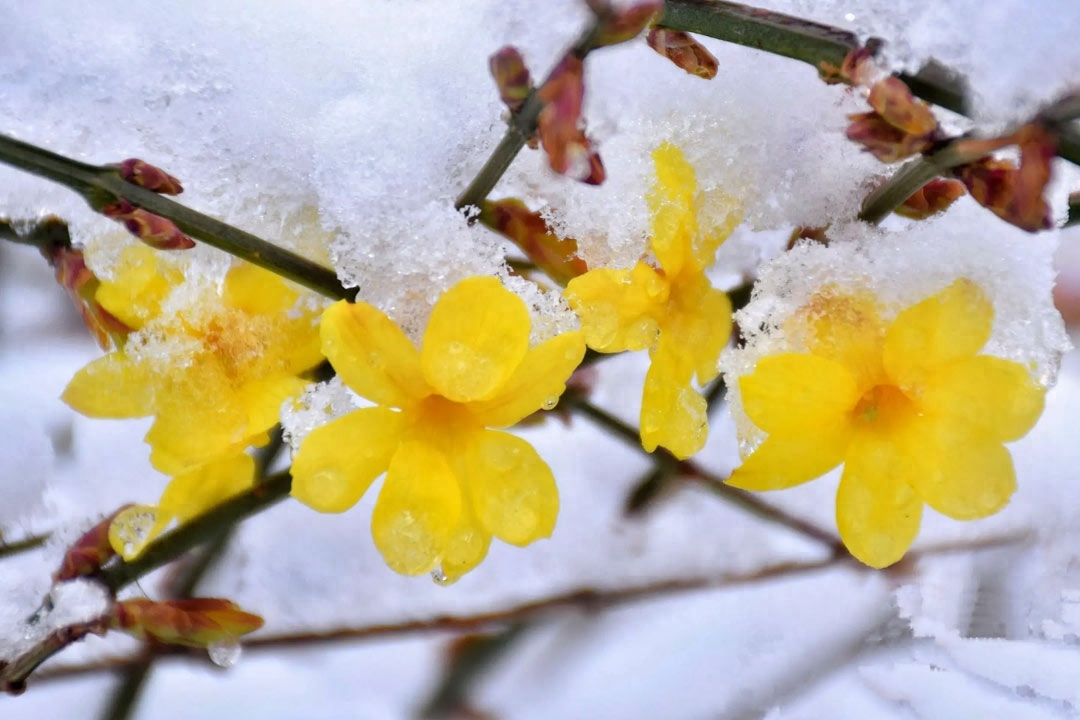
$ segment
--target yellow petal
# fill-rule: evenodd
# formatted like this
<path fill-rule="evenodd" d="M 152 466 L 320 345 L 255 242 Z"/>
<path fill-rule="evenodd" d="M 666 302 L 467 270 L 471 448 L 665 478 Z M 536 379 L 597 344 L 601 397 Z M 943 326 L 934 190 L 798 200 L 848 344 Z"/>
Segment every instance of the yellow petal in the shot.
<path fill-rule="evenodd" d="M 911 486 L 919 475 L 931 469 L 923 456 L 906 451 L 888 438 L 878 434 L 859 433 L 850 446 L 836 499 L 836 516 L 841 539 L 853 556 L 871 567 L 883 568 L 900 560 L 917 535 L 921 519 L 922 501 Z"/>
<path fill-rule="evenodd" d="M 672 287 L 672 293 L 667 316 L 661 323 L 661 344 L 667 343 L 676 347 L 678 354 L 686 359 L 702 386 L 718 376 L 718 359 L 730 336 L 732 325 L 732 306 L 725 293 L 712 287 L 707 277 L 699 273 L 692 274 L 684 273 Z"/>
<path fill-rule="evenodd" d="M 384 408 L 362 408 L 315 429 L 304 439 L 294 459 L 291 471 L 293 478 L 291 494 L 303 503 L 321 512 L 333 513 L 344 512 L 357 502 L 376 478 L 386 471 L 399 444 L 406 425 L 404 414 Z"/>
<path fill-rule="evenodd" d="M 679 357 L 676 350 L 665 350 L 662 338 L 661 346 L 654 355 L 645 380 L 640 418 L 640 430 L 643 447 L 650 453 L 658 446 L 664 446 L 680 459 L 689 458 L 704 446 L 708 432 L 707 402 L 690 384 L 691 369 Z"/>
<path fill-rule="evenodd" d="M 927 458 L 932 470 L 919 473 L 911 479 L 915 490 L 924 501 L 940 513 L 958 520 L 970 520 L 986 517 L 1002 509 L 1016 489 L 1016 477 L 1010 453 L 999 441 L 990 440 L 979 434 L 972 434 L 970 429 L 947 418 L 923 419 L 913 429 L 911 452 L 918 452 Z"/>
<path fill-rule="evenodd" d="M 844 425 L 848 422 L 848 415 L 859 399 L 855 381 L 850 372 L 838 363 L 815 355 L 794 353 L 783 353 L 765 357 L 758 361 L 753 373 L 739 378 L 739 386 L 744 410 L 749 418 L 763 431 L 787 438 L 811 437 L 821 432 Z"/>
<path fill-rule="evenodd" d="M 446 551 L 453 532 L 457 528 L 462 510 L 461 490 L 457 480 L 443 455 L 427 444 L 418 442 L 404 442 L 391 461 L 385 482 L 377 500 L 372 519 L 372 532 L 375 544 L 389 567 L 397 572 L 408 575 L 427 573 L 436 567 Z"/>
<path fill-rule="evenodd" d="M 600 352 L 620 352 L 626 350 L 640 350 L 650 347 L 655 343 L 670 291 L 667 279 L 645 263 L 638 262 L 631 270 L 600 269 L 592 270 L 569 281 L 565 293 L 568 303 L 579 316 L 587 345 Z"/>
<path fill-rule="evenodd" d="M 324 358 L 321 346 L 320 331 L 311 316 L 305 314 L 298 318 L 285 318 L 279 322 L 273 337 L 272 351 L 279 360 L 281 371 L 295 375 L 307 371 L 322 362 Z"/>
<path fill-rule="evenodd" d="M 647 197 L 652 214 L 652 249 L 668 277 L 676 276 L 691 259 L 692 244 L 698 233 L 697 219 L 694 204 L 697 186 L 694 170 L 678 147 L 670 143 L 665 143 L 652 152 L 658 179 Z"/>
<path fill-rule="evenodd" d="M 367 303 L 351 304 L 340 300 L 324 312 L 320 329 L 323 352 L 346 384 L 360 395 L 378 404 L 393 407 L 403 407 L 431 394 L 420 369 L 420 353 L 401 329 L 383 313 Z"/>
<path fill-rule="evenodd" d="M 993 306 L 979 286 L 967 279 L 960 279 L 944 290 L 901 312 L 887 331 L 884 348 L 884 367 L 890 378 L 898 385 L 907 390 L 918 388 L 931 373 L 953 362 L 973 356 L 984 346 L 990 336 L 993 318 Z"/>
<path fill-rule="evenodd" d="M 165 474 L 174 475 L 187 471 L 218 456 L 243 450 L 249 443 L 247 410 L 235 402 L 235 397 L 223 396 L 219 406 L 186 405 L 181 397 L 171 398 L 167 407 L 160 408 L 154 421 L 144 439 L 151 447 L 150 464 Z"/>
<path fill-rule="evenodd" d="M 445 397 L 458 402 L 470 402 L 490 399 L 503 387 L 521 363 L 528 349 L 531 321 L 524 300 L 501 286 L 498 279 L 491 277 L 472 277 L 463 280 L 442 294 L 433 309 L 423 341 L 421 359 L 424 377 L 435 390 Z"/>
<path fill-rule="evenodd" d="M 542 408 L 552 407 L 564 391 L 566 382 L 584 357 L 585 346 L 582 332 L 574 331 L 561 334 L 529 350 L 513 375 L 493 399 L 469 404 L 469 409 L 482 425 L 489 427 L 508 427 Z"/>
<path fill-rule="evenodd" d="M 298 298 L 298 293 L 289 286 L 284 279 L 274 273 L 248 262 L 241 261 L 230 269 L 226 275 L 223 286 L 223 298 L 226 304 L 254 315 L 261 314 L 267 315 L 286 311 L 294 306 Z"/>
<path fill-rule="evenodd" d="M 229 498 L 252 487 L 255 475 L 255 463 L 245 452 L 211 461 L 188 472 L 177 475 L 169 483 L 158 502 L 159 511 L 183 523 L 213 508 Z"/>
<path fill-rule="evenodd" d="M 861 393 L 875 386 L 886 382 L 882 361 L 883 350 L 886 327 L 879 314 L 875 297 L 868 293 L 840 294 L 833 288 L 827 288 L 814 296 L 811 301 L 796 314 L 792 322 L 810 330 L 807 345 L 811 353 L 840 363 L 851 373 Z"/>
<path fill-rule="evenodd" d="M 918 405 L 927 413 L 948 416 L 977 431 L 983 436 L 1001 442 L 1013 441 L 1023 436 L 1034 426 L 1044 407 L 1045 391 L 1022 364 L 995 357 L 981 355 L 946 366 L 928 378 Z"/>
<path fill-rule="evenodd" d="M 528 442 L 508 433 L 488 430 L 477 433 L 469 447 L 466 459 L 467 475 L 466 481 L 478 520 L 484 529 L 505 542 L 522 546 L 541 538 L 549 537 L 555 525 L 559 506 L 558 493 L 551 470 Z"/>
<path fill-rule="evenodd" d="M 129 359 L 121 350 L 96 359 L 78 371 L 69 383 L 62 396 L 63 401 L 77 411 L 90 417 L 109 418 L 132 418 L 150 415 L 154 413 L 155 385 L 155 376 L 146 364 Z"/>
<path fill-rule="evenodd" d="M 458 525 L 451 532 L 439 565 L 443 577 L 442 584 L 450 584 L 480 564 L 486 556 L 490 546 L 491 534 L 481 528 L 470 513 L 463 512 Z"/>
<path fill-rule="evenodd" d="M 255 380 L 244 385 L 239 391 L 238 403 L 247 410 L 246 434 L 253 435 L 266 431 L 279 421 L 281 407 L 286 400 L 298 397 L 307 386 L 308 382 L 293 375 L 276 375 Z"/>
<path fill-rule="evenodd" d="M 172 289 L 183 280 L 182 275 L 174 269 L 162 266 L 154 250 L 142 243 L 136 243 L 125 248 L 114 271 L 112 280 L 103 280 L 95 292 L 95 300 L 131 329 L 139 329 L 150 319 L 159 314 L 161 302 Z"/>
<path fill-rule="evenodd" d="M 767 491 L 789 488 L 820 477 L 842 463 L 851 440 L 851 433 L 845 425 L 834 430 L 801 437 L 789 438 L 769 437 L 733 471 L 727 481 L 730 485 L 752 491 Z"/>
<path fill-rule="evenodd" d="M 692 242 L 692 251 L 688 265 L 696 271 L 703 271 L 713 265 L 717 250 L 742 221 L 743 217 L 741 202 L 717 187 L 706 192 L 701 193 L 694 199 L 697 209 L 699 232 Z"/>

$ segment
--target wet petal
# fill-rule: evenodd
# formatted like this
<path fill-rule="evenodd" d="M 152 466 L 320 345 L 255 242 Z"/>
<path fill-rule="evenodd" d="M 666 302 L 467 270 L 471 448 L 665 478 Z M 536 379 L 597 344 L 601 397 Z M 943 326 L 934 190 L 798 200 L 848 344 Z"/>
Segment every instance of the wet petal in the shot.
<path fill-rule="evenodd" d="M 692 371 L 684 359 L 678 355 L 678 350 L 662 341 L 659 349 L 653 354 L 652 363 L 645 379 L 640 420 L 640 430 L 643 447 L 650 452 L 662 445 L 680 459 L 689 458 L 704 446 L 708 432 L 707 402 L 690 384 Z"/>
<path fill-rule="evenodd" d="M 429 390 L 421 372 L 419 352 L 400 328 L 383 313 L 367 303 L 351 304 L 340 300 L 324 312 L 320 329 L 323 352 L 346 384 L 360 395 L 378 404 L 393 407 L 404 407 L 429 394 Z"/>
<path fill-rule="evenodd" d="M 177 475 L 169 483 L 162 495 L 158 505 L 160 511 L 182 523 L 213 508 L 229 498 L 250 488 L 254 481 L 255 467 L 253 459 L 244 452 L 209 462 L 188 472 Z"/>
<path fill-rule="evenodd" d="M 790 438 L 769 437 L 733 471 L 727 481 L 730 485 L 752 491 L 765 491 L 789 488 L 820 477 L 843 462 L 851 439 L 851 433 L 845 426 L 832 431 L 816 433 L 810 436 Z"/>
<path fill-rule="evenodd" d="M 281 277 L 270 271 L 248 262 L 241 261 L 227 272 L 223 285 L 223 299 L 227 305 L 254 315 L 259 314 L 267 315 L 286 311 L 294 306 L 299 296 Z"/>
<path fill-rule="evenodd" d="M 907 390 L 918 388 L 931 373 L 953 362 L 974 356 L 985 344 L 990 336 L 994 313 L 992 305 L 983 290 L 971 280 L 961 278 L 942 291 L 901 312 L 887 331 L 884 348 L 884 367 L 890 378 L 898 385 Z"/>
<path fill-rule="evenodd" d="M 765 357 L 758 361 L 753 373 L 739 378 L 739 385 L 744 411 L 759 428 L 768 433 L 788 437 L 811 437 L 820 432 L 846 424 L 848 415 L 859 399 L 855 379 L 845 367 L 836 362 L 815 355 L 795 353 L 782 353 Z"/>
<path fill-rule="evenodd" d="M 670 143 L 664 143 L 652 153 L 658 179 L 647 197 L 652 215 L 652 231 L 651 246 L 662 267 L 669 277 L 677 276 L 687 262 L 692 262 L 692 244 L 698 233 L 697 219 L 694 201 L 697 190 L 696 176 L 692 167 L 678 147 Z"/>
<path fill-rule="evenodd" d="M 107 418 L 131 418 L 148 416 L 154 413 L 154 374 L 145 363 L 133 361 L 122 352 L 113 352 L 91 362 L 76 373 L 63 393 L 62 400 L 75 410 L 90 417 Z"/>
<path fill-rule="evenodd" d="M 552 405 L 564 392 L 566 382 L 583 359 L 585 348 L 583 332 L 575 331 L 561 334 L 529 350 L 514 374 L 493 399 L 469 404 L 469 409 L 483 426 L 496 427 L 507 427 L 540 409 Z"/>
<path fill-rule="evenodd" d="M 926 412 L 955 419 L 986 437 L 1001 442 L 1013 441 L 1023 436 L 1034 426 L 1044 407 L 1045 391 L 1034 379 L 1029 371 L 1019 363 L 990 356 L 977 356 L 947 366 L 928 378 L 918 405 Z"/>
<path fill-rule="evenodd" d="M 638 263 L 631 270 L 599 269 L 593 270 L 569 281 L 565 293 L 568 303 L 579 316 L 587 345 L 600 352 L 620 352 L 626 350 L 640 350 L 650 347 L 656 342 L 660 321 L 664 314 L 670 290 L 669 282 L 654 269 L 644 263 Z"/>
<path fill-rule="evenodd" d="M 886 381 L 882 361 L 882 357 L 886 326 L 880 317 L 875 297 L 871 293 L 838 294 L 832 289 L 827 289 L 813 297 L 799 312 L 795 320 L 810 327 L 810 335 L 806 344 L 812 354 L 832 360 L 844 366 L 852 375 L 861 393 Z"/>
<path fill-rule="evenodd" d="M 471 277 L 458 283 L 444 293 L 435 304 L 424 337 L 421 355 L 423 374 L 432 387 L 445 397 L 458 402 L 489 400 L 503 387 L 521 363 L 528 349 L 531 321 L 526 305 L 522 299 L 502 286 L 498 279 L 491 277 Z"/>
<path fill-rule="evenodd" d="M 868 433 L 860 433 L 849 448 L 836 500 L 837 525 L 843 542 L 853 556 L 871 567 L 884 568 L 900 560 L 917 535 L 921 519 L 922 501 L 911 485 L 919 475 L 931 470 L 920 454 L 913 454 L 885 437 Z"/>
<path fill-rule="evenodd" d="M 668 316 L 663 320 L 661 345 L 668 344 L 675 347 L 691 366 L 700 384 L 707 384 L 718 375 L 718 359 L 730 336 L 732 327 L 732 306 L 726 294 L 712 287 L 707 277 L 702 274 L 689 276 L 685 275 L 672 287 L 672 301 L 668 307 Z"/>
<path fill-rule="evenodd" d="M 1016 477 L 1011 455 L 1001 442 L 989 439 L 947 418 L 925 419 L 913 428 L 912 452 L 920 452 L 932 466 L 932 471 L 923 472 L 912 478 L 913 487 L 924 501 L 940 513 L 957 520 L 971 520 L 985 517 L 995 513 L 1005 506 L 1016 489 Z"/>
<path fill-rule="evenodd" d="M 375 479 L 386 471 L 398 446 L 406 424 L 403 414 L 384 408 L 361 408 L 315 429 L 303 441 L 294 459 L 291 471 L 293 478 L 291 494 L 302 502 L 321 512 L 343 512 L 355 505 Z"/>
<path fill-rule="evenodd" d="M 559 505 L 558 493 L 551 470 L 528 442 L 508 433 L 497 431 L 483 431 L 476 435 L 467 452 L 467 482 L 474 509 L 481 526 L 499 539 L 512 544 L 524 546 L 538 539 L 550 536 L 556 521 Z"/>
<path fill-rule="evenodd" d="M 463 512 L 459 523 L 451 532 L 439 565 L 446 583 L 452 583 L 481 563 L 486 556 L 490 546 L 491 534 L 480 527 L 473 517 L 471 512 Z"/>
<path fill-rule="evenodd" d="M 428 573 L 435 568 L 445 553 L 462 512 L 462 499 L 458 481 L 441 453 L 425 443 L 404 442 L 391 461 L 386 480 L 377 500 L 372 519 L 372 532 L 375 543 L 388 566 L 397 572 L 408 575 Z"/>

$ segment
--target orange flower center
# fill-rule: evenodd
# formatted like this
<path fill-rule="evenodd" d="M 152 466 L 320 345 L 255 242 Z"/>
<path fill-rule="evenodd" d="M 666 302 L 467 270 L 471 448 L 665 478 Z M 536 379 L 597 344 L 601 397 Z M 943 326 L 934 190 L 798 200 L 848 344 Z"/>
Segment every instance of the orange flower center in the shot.
<path fill-rule="evenodd" d="M 876 385 L 863 394 L 852 412 L 856 425 L 868 430 L 890 432 L 919 414 L 917 408 L 904 392 L 894 385 Z"/>

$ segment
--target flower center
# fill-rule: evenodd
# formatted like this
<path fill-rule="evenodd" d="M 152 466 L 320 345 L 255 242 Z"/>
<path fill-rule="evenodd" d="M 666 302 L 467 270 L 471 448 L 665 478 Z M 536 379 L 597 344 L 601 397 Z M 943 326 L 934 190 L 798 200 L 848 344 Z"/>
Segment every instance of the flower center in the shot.
<path fill-rule="evenodd" d="M 919 415 L 916 406 L 899 388 L 893 385 L 877 385 L 864 393 L 853 410 L 853 416 L 856 424 L 866 429 L 889 431 Z"/>

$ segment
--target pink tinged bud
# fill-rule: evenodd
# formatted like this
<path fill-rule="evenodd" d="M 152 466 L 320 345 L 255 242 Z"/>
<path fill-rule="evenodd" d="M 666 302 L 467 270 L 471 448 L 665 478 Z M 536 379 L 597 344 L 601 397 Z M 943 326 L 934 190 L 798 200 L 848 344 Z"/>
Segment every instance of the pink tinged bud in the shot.
<path fill-rule="evenodd" d="M 882 162 L 892 163 L 929 149 L 933 144 L 932 137 L 911 135 L 889 123 L 886 119 L 876 112 L 849 115 L 851 121 L 846 132 L 847 138 L 860 144 Z"/>
<path fill-rule="evenodd" d="M 596 48 L 622 43 L 631 40 L 636 37 L 648 26 L 658 19 L 664 8 L 664 0 L 649 0 L 629 7 L 623 10 L 606 10 L 598 13 L 601 19 L 595 43 Z"/>
<path fill-rule="evenodd" d="M 507 46 L 501 49 L 490 57 L 489 64 L 490 70 L 498 88 L 501 99 L 512 114 L 518 112 L 533 88 L 531 76 L 519 51 L 515 47 Z"/>
<path fill-rule="evenodd" d="M 160 194 L 171 195 L 178 195 L 184 191 L 178 179 L 155 166 L 135 158 L 130 158 L 120 163 L 118 170 L 121 177 L 126 181 Z"/>
<path fill-rule="evenodd" d="M 558 284 L 564 286 L 571 279 L 587 271 L 587 265 L 577 254 L 577 241 L 571 238 L 563 239 L 558 237 L 539 214 L 532 211 L 518 199 L 506 199 L 497 201 L 484 201 L 479 218 L 484 225 L 513 242 L 539 268 Z"/>
<path fill-rule="evenodd" d="M 715 77 L 718 71 L 718 61 L 706 48 L 690 35 L 684 32 L 659 28 L 652 28 L 647 37 L 647 44 L 655 51 L 691 75 L 707 79 Z"/>
<path fill-rule="evenodd" d="M 241 636 L 259 629 L 265 623 L 260 616 L 243 611 L 232 601 L 215 598 L 198 598 L 157 602 L 147 599 L 137 598 L 114 603 L 110 620 L 110 627 L 124 631 L 138 638 L 151 640 L 166 644 L 194 647 L 207 647 L 215 643 L 234 641 Z"/>
<path fill-rule="evenodd" d="M 936 140 L 938 124 L 928 105 L 914 98 L 907 86 L 898 78 L 890 77 L 874 84 L 867 99 L 874 111 L 848 116 L 851 121 L 846 134 L 848 138 L 860 144 L 882 162 L 891 163 L 930 149 Z"/>
<path fill-rule="evenodd" d="M 915 98 L 905 83 L 898 78 L 888 77 L 874 84 L 870 92 L 868 101 L 872 108 L 891 125 L 909 135 L 928 135 L 937 129 L 938 124 L 928 104 Z"/>
<path fill-rule="evenodd" d="M 115 555 L 108 537 L 110 525 L 120 512 L 132 505 L 125 505 L 97 524 L 77 540 L 67 551 L 58 570 L 54 575 L 54 582 L 59 582 L 97 573 L 103 565 Z"/>
<path fill-rule="evenodd" d="M 172 221 L 132 205 L 129 201 L 122 199 L 116 203 L 103 207 L 100 211 L 108 217 L 124 224 L 129 232 L 151 247 L 160 250 L 181 250 L 195 247 L 194 241 L 179 230 Z"/>
<path fill-rule="evenodd" d="M 547 82 L 539 89 L 538 94 L 545 105 L 538 118 L 537 126 L 541 144 L 548 155 L 550 167 L 556 172 L 568 175 L 589 184 L 600 185 L 606 177 L 602 162 L 583 131 L 581 114 L 584 92 L 582 60 L 575 55 L 569 53 L 555 68 Z"/>
<path fill-rule="evenodd" d="M 966 192 L 964 184 L 957 180 L 937 178 L 932 180 L 914 193 L 899 207 L 894 212 L 898 215 L 916 220 L 923 220 L 944 211 L 954 202 Z"/>
<path fill-rule="evenodd" d="M 86 265 L 82 250 L 73 248 L 68 244 L 56 244 L 49 247 L 46 253 L 48 259 L 54 270 L 57 282 L 65 289 L 86 325 L 102 349 L 107 351 L 112 347 L 121 345 L 132 329 L 101 306 L 96 299 L 96 292 L 100 282 Z"/>

